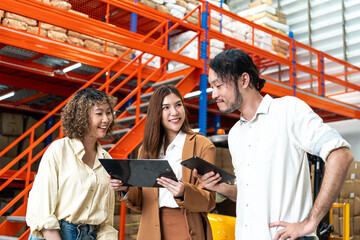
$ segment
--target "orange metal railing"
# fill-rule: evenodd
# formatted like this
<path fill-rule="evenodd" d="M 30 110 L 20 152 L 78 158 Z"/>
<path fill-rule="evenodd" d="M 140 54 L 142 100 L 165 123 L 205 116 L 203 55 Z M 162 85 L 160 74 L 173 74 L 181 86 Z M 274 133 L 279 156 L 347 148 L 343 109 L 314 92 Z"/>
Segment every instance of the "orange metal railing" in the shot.
<path fill-rule="evenodd" d="M 90 16 L 86 17 L 31 0 L 1 0 L 0 9 L 2 9 L 35 19 L 40 23 L 49 23 L 64 28 L 101 39 L 105 41 L 104 53 L 109 43 L 117 43 L 129 48 L 118 58 L 83 48 L 56 41 L 51 41 L 44 37 L 40 36 L 40 29 L 37 35 L 16 31 L 4 26 L 0 26 L 1 42 L 17 47 L 36 51 L 40 53 L 67 59 L 102 68 L 103 69 L 80 88 L 84 88 L 95 84 L 100 89 L 112 95 L 123 87 L 133 78 L 137 78 L 137 86 L 117 105 L 116 109 L 123 107 L 128 100 L 135 96 L 136 115 L 136 121 L 132 129 L 109 150 L 110 154 L 115 157 L 124 158 L 141 142 L 145 118 L 140 119 L 140 94 L 152 92 L 152 88 L 144 88 L 149 81 L 159 82 L 177 75 L 184 75 L 183 79 L 177 85 L 182 94 L 189 92 L 198 84 L 200 77 L 204 70 L 204 63 L 200 58 L 200 50 L 197 54 L 197 58 L 192 58 L 182 55 L 181 51 L 193 41 L 197 41 L 199 46 L 201 41 L 216 39 L 226 44 L 226 48 L 233 47 L 241 48 L 250 53 L 262 72 L 262 76 L 268 80 L 263 91 L 279 96 L 288 95 L 295 95 L 305 100 L 311 105 L 325 109 L 347 116 L 360 119 L 360 112 L 359 108 L 350 104 L 339 102 L 334 96 L 360 90 L 360 86 L 352 82 L 351 77 L 359 74 L 360 68 L 339 60 L 262 26 L 256 24 L 204 1 L 181 20 L 143 5 L 129 0 L 98 0 L 88 1 L 104 6 L 103 19 L 90 8 L 82 8 L 79 4 L 75 9 Z M 26 171 L 25 188 L 16 201 L 24 197 L 24 205 L 33 177 L 29 167 L 41 157 L 45 149 L 33 157 L 32 153 L 34 148 L 48 136 L 61 127 L 59 122 L 38 139 L 34 139 L 34 130 L 51 116 L 59 112 L 66 103 L 68 98 L 0 153 L 0 157 L 26 137 L 30 137 L 30 145 L 6 167 L 0 170 L 0 177 L 9 176 L 7 180 L 0 187 L 0 191 L 5 188 Z M 225 20 L 244 24 L 250 28 L 251 38 L 248 42 L 242 41 L 224 31 L 213 29 L 210 19 L 216 15 Z M 140 28 L 138 33 L 132 32 L 119 20 L 112 20 L 110 12 L 124 10 L 129 14 L 136 13 L 139 17 L 148 21 L 147 33 L 142 33 Z M 263 48 L 257 43 L 255 35 L 260 33 L 269 35 L 277 41 L 281 41 L 288 46 L 288 54 L 284 56 Z M 188 41 L 183 43 L 182 47 L 176 51 L 168 50 L 169 35 L 177 32 L 192 31 L 197 34 Z M 208 31 L 201 28 L 200 21 L 195 24 L 189 23 L 185 20 L 194 13 L 198 15 L 198 20 L 204 11 L 208 11 Z M 186 69 L 173 73 L 168 73 L 167 68 L 169 61 L 180 62 L 190 66 Z M 27 163 L 18 171 L 9 175 L 9 169 L 27 154 Z M 327 92 L 326 84 L 330 82 L 344 88 L 343 92 L 331 93 Z M 310 55 L 316 56 L 316 64 L 306 64 L 298 62 Z M 331 72 L 331 64 L 337 64 L 347 70 L 344 72 Z M 148 64 L 156 57 L 160 57 L 161 61 L 160 67 L 153 67 Z M 136 49 L 141 52 L 131 60 L 123 59 Z M 154 55 L 143 63 L 143 57 L 145 52 Z M 114 81 L 122 74 L 128 76 L 120 82 Z M 313 83 L 316 89 L 308 88 L 305 84 Z M 4 209 L 8 209 L 15 204 L 12 200 Z M 268 72 L 273 68 L 280 68 L 277 73 Z M 128 112 L 123 112 L 118 118 L 129 116 Z M 105 82 L 99 78 L 108 72 Z M 207 56 L 211 55 L 209 44 L 207 44 Z M 39 39 L 48 40 L 39 43 Z M 110 78 L 110 72 L 116 73 Z M 120 233 L 124 233 L 123 224 Z M 0 212 L 2 217 L 5 210 Z M 123 205 L 121 211 L 125 213 Z M 307 77 L 301 78 L 304 73 Z M 119 239 L 124 239 L 122 234 Z M 304 51 L 308 53 L 303 56 Z"/>
<path fill-rule="evenodd" d="M 93 85 L 102 76 L 109 71 L 116 72 L 111 78 L 107 74 L 106 81 L 98 88 L 112 94 L 113 94 L 133 78 L 137 76 L 137 87 L 117 105 L 115 109 L 119 109 L 132 97 L 136 95 L 137 100 L 134 104 L 139 108 L 140 101 L 139 100 L 140 94 L 144 91 L 143 88 L 150 80 L 154 82 L 154 79 L 161 81 L 168 77 L 166 65 L 170 60 L 174 60 L 198 67 L 201 66 L 196 59 L 188 59 L 179 54 L 188 44 L 201 34 L 201 28 L 184 23 L 184 19 L 176 23 L 171 27 L 168 26 L 169 20 L 162 18 L 160 23 L 158 15 L 153 15 L 159 24 L 147 34 L 143 36 L 138 36 L 137 41 L 144 44 L 146 43 L 151 47 L 155 47 L 160 49 L 166 51 L 166 44 L 168 41 L 168 34 L 180 26 L 183 28 L 186 26 L 198 32 L 197 36 L 192 39 L 188 42 L 185 42 L 183 47 L 175 53 L 171 52 L 165 59 L 165 54 L 162 54 L 163 63 L 159 68 L 149 67 L 148 64 L 156 55 L 144 63 L 142 63 L 142 57 L 144 53 L 143 51 L 131 61 L 124 61 L 124 57 L 134 49 L 130 48 L 119 57 L 114 60 L 79 89 Z M 29 189 L 30 190 L 33 179 L 33 175 L 30 171 L 30 165 L 41 157 L 45 150 L 45 148 L 33 158 L 32 153 L 33 149 L 48 136 L 56 130 L 60 128 L 60 121 L 39 138 L 35 140 L 34 135 L 35 129 L 43 123 L 50 117 L 58 112 L 66 103 L 70 97 L 63 102 L 6 148 L 0 152 L 0 157 L 26 137 L 30 137 L 30 142 L 29 147 L 18 156 L 7 166 L 0 170 L 0 178 L 5 175 L 9 175 L 9 169 L 25 156 L 27 155 L 28 162 L 18 171 L 11 176 L 0 186 L 0 190 L 4 189 L 20 175 L 26 170 L 25 189 L 4 208 L 0 213 L 0 217 L 17 202 L 24 197 L 24 204 L 26 207 L 26 200 Z M 22 8 L 18 6 L 14 8 L 14 1 L 5 0 L 0 3 L 0 8 L 17 13 L 38 19 L 35 14 L 43 8 L 52 11 L 56 14 L 57 10 L 45 5 L 40 7 L 37 4 L 30 1 L 16 1 L 16 5 L 21 3 L 25 9 L 29 7 L 35 10 L 28 13 L 21 11 Z M 193 72 L 197 69 L 193 66 L 185 75 L 183 82 L 190 81 L 191 75 L 198 76 Z M 184 94 L 196 86 L 197 81 L 191 81 L 191 84 L 182 83 L 187 87 L 182 89 Z M 124 73 L 129 76 L 119 83 L 115 83 L 116 78 Z M 5 221 L 0 227 L 0 231 L 5 228 L 8 233 L 10 226 L 9 222 Z M 47 14 L 41 21 L 55 23 L 50 20 L 52 14 Z M 32 49 L 32 45 L 24 45 L 18 44 L 14 41 L 15 46 Z M 148 40 L 159 31 L 163 33 L 154 40 Z M 139 116 L 140 114 L 138 110 L 136 113 L 137 124 L 140 121 Z M 117 4 L 121 6 L 130 8 L 134 6 L 129 5 L 123 6 L 121 2 Z M 144 11 L 141 7 L 135 9 L 139 13 Z M 8 28 L 3 26 L 2 30 L 6 32 Z M 86 22 L 88 19 L 79 19 L 77 20 Z M 52 54 L 46 51 L 41 51 L 45 54 Z M 125 72 L 132 68 L 131 73 Z M 190 14 L 200 9 L 196 8 Z M 164 45 L 159 47 L 164 39 Z M 130 145 L 136 147 L 133 141 Z M 19 229 L 14 227 L 13 232 Z M 111 4 L 108 2 L 107 10 Z M 32 36 L 26 36 L 30 40 Z M 147 89 L 148 93 L 152 89 Z M 121 235 L 125 234 L 122 230 Z M 147 78 L 142 81 L 143 77 Z M 78 59 L 80 63 L 82 59 Z M 122 65 L 118 64 L 122 61 Z M 202 71 L 200 67 L 198 71 Z M 28 231 L 24 236 L 28 235 Z"/>

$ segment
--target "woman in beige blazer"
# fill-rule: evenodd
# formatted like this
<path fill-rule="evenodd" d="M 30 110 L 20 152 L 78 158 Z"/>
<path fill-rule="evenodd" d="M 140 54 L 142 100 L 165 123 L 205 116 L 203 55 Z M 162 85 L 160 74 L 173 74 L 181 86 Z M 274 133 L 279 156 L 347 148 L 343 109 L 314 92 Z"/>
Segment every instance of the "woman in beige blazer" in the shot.
<path fill-rule="evenodd" d="M 168 160 L 175 174 L 179 180 L 178 182 L 162 177 L 157 182 L 165 188 L 147 188 L 125 187 L 120 180 L 110 179 L 110 184 L 114 190 L 121 191 L 126 195 L 120 198 L 127 207 L 141 213 L 140 225 L 137 239 L 142 240 L 205 240 L 212 240 L 212 235 L 207 213 L 215 207 L 215 193 L 209 191 L 202 187 L 189 169 L 182 167 L 181 162 L 193 156 L 197 156 L 211 163 L 215 162 L 215 147 L 205 136 L 191 131 L 187 118 L 185 106 L 180 92 L 174 86 L 162 86 L 155 91 L 150 100 L 146 122 L 143 143 L 139 151 L 138 157 L 142 159 L 156 159 L 163 158 Z"/>

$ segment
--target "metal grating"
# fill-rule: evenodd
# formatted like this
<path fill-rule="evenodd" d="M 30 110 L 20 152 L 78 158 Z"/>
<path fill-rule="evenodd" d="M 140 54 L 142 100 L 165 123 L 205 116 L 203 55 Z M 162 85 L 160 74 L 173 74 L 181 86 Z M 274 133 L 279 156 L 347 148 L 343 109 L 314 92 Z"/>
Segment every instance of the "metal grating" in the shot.
<path fill-rule="evenodd" d="M 45 106 L 51 104 L 55 102 L 59 102 L 60 101 L 65 100 L 65 97 L 60 96 L 52 94 L 50 94 L 46 96 L 29 102 L 27 104 L 35 106 Z"/>
<path fill-rule="evenodd" d="M 20 48 L 15 47 L 8 45 L 7 45 L 0 50 L 0 55 L 2 55 L 18 59 L 25 60 L 26 60 L 38 54 L 38 53 Z"/>
<path fill-rule="evenodd" d="M 31 96 L 36 94 L 40 92 L 32 90 L 26 89 L 20 89 L 16 91 L 14 96 L 7 99 L 7 101 L 12 102 L 16 102 Z"/>

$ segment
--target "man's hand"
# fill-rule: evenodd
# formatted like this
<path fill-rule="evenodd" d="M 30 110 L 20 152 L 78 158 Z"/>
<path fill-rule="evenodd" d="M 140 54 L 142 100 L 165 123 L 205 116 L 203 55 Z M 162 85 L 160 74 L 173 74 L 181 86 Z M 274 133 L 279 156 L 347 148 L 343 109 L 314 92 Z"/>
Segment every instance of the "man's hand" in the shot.
<path fill-rule="evenodd" d="M 197 172 L 197 168 L 193 170 L 193 175 L 197 178 L 198 178 L 201 185 L 207 189 L 211 191 L 215 191 L 219 192 L 221 191 L 219 182 L 221 179 L 221 177 L 219 173 L 216 173 L 216 174 L 212 171 L 202 175 Z"/>
<path fill-rule="evenodd" d="M 171 179 L 164 177 L 160 177 L 162 178 L 157 178 L 157 183 L 162 186 L 166 188 L 174 197 L 183 197 L 185 188 L 183 183 L 181 182 L 175 181 Z"/>
<path fill-rule="evenodd" d="M 269 227 L 285 227 L 277 232 L 273 240 L 287 240 L 285 239 L 295 240 L 300 237 L 302 237 L 314 232 L 316 228 L 317 224 L 316 223 L 312 223 L 309 219 L 307 219 L 302 222 L 296 223 L 290 223 L 282 221 L 274 222 L 275 223 L 270 223 Z"/>

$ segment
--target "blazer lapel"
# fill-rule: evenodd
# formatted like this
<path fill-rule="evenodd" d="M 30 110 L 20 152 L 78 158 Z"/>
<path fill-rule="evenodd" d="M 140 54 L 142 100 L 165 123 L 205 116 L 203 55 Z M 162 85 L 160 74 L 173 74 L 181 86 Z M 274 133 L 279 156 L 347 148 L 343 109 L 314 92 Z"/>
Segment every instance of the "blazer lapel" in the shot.
<path fill-rule="evenodd" d="M 194 156 L 195 141 L 196 135 L 197 134 L 187 134 L 184 145 L 182 155 L 182 161 L 186 160 Z M 192 174 L 192 171 L 189 169 L 185 167 L 182 167 L 182 176 L 183 182 L 190 182 Z"/>

